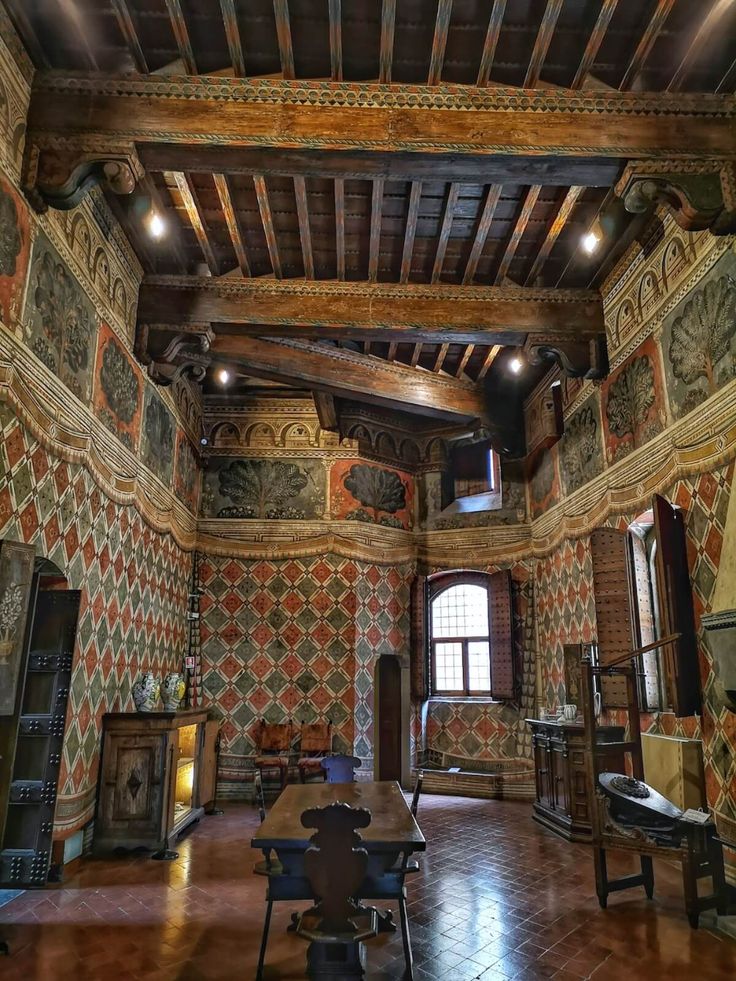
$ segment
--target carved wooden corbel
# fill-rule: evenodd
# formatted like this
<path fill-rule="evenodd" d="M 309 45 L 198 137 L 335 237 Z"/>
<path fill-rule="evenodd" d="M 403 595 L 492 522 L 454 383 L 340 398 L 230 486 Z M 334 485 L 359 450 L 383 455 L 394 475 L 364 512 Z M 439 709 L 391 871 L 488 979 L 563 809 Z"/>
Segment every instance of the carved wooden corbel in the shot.
<path fill-rule="evenodd" d="M 715 235 L 732 234 L 736 229 L 736 201 L 734 197 L 734 168 L 730 163 L 684 164 L 677 166 L 639 160 L 628 165 L 616 188 L 616 194 L 623 200 L 626 211 L 632 214 L 643 214 L 659 205 L 666 206 L 679 226 L 688 232 L 708 229 Z"/>
<path fill-rule="evenodd" d="M 176 334 L 160 354 L 152 355 L 146 350 L 141 358 L 147 366 L 148 375 L 158 385 L 169 386 L 178 378 L 186 375 L 199 384 L 203 382 L 207 371 L 212 361 L 209 352 L 214 334 L 210 327 L 205 327 L 200 334 L 182 333 Z M 148 337 L 149 329 L 148 325 L 138 325 L 138 342 Z"/>
<path fill-rule="evenodd" d="M 560 341 L 550 338 L 536 338 L 530 335 L 524 347 L 528 361 L 533 365 L 548 363 L 557 364 L 567 376 L 594 379 L 602 379 L 608 374 L 609 366 L 606 339 L 602 336 L 588 340 L 573 342 Z"/>
<path fill-rule="evenodd" d="M 33 208 L 43 214 L 49 207 L 61 210 L 69 210 L 75 207 L 93 186 L 103 184 L 117 194 L 124 195 L 132 193 L 144 172 L 133 145 L 92 150 L 65 145 L 58 141 L 46 145 L 35 143 L 31 137 L 27 143 L 23 162 L 22 187 Z"/>

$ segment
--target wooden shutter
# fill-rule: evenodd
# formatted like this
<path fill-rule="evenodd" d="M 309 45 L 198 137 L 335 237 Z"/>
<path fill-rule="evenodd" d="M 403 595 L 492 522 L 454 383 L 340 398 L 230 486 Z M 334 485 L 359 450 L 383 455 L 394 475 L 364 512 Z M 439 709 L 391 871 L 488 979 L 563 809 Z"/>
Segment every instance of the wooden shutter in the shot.
<path fill-rule="evenodd" d="M 653 507 L 657 548 L 655 556 L 658 604 L 662 637 L 678 631 L 681 635 L 679 641 L 662 649 L 666 689 L 669 702 L 676 716 L 689 716 L 701 711 L 701 690 L 691 586 L 689 577 L 683 514 L 659 495 L 654 495 Z"/>
<path fill-rule="evenodd" d="M 591 533 L 591 546 L 599 660 L 600 665 L 604 666 L 616 657 L 637 648 L 635 617 L 630 571 L 628 533 L 614 529 L 600 528 Z M 606 706 L 627 706 L 626 682 L 624 677 L 602 677 L 602 700 Z"/>
<path fill-rule="evenodd" d="M 410 673 L 412 698 L 423 701 L 428 697 L 428 648 L 427 625 L 428 589 L 427 576 L 417 575 L 412 584 L 410 600 Z"/>
<path fill-rule="evenodd" d="M 489 575 L 490 625 L 490 648 L 492 697 L 502 699 L 514 698 L 515 686 L 511 581 L 511 574 L 507 569 Z"/>

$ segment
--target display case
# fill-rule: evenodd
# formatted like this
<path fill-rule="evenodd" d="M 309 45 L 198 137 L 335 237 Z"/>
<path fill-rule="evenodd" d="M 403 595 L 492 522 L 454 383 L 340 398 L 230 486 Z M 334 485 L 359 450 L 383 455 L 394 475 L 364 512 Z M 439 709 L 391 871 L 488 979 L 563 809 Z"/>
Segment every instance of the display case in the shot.
<path fill-rule="evenodd" d="M 170 713 L 110 713 L 103 716 L 103 742 L 93 848 L 98 854 L 115 849 L 144 847 L 155 851 L 158 857 L 169 857 L 177 836 L 193 822 L 199 820 L 214 795 L 214 757 L 213 722 L 208 720 L 206 709 L 191 709 Z"/>

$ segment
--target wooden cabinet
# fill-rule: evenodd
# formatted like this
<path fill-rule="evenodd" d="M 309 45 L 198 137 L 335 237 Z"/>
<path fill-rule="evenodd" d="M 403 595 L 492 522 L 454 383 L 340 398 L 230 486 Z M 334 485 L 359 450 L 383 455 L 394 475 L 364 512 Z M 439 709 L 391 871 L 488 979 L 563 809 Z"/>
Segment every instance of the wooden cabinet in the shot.
<path fill-rule="evenodd" d="M 570 841 L 591 841 L 591 829 L 586 778 L 584 732 L 582 724 L 527 720 L 533 734 L 536 787 L 536 799 L 534 805 L 534 819 Z M 602 748 L 600 757 L 601 771 L 624 772 L 624 757 L 620 750 L 613 747 L 607 754 L 604 744 L 621 742 L 625 733 L 622 726 L 605 726 L 598 729 L 598 741 Z"/>
<path fill-rule="evenodd" d="M 195 709 L 169 713 L 110 713 L 103 716 L 103 742 L 94 837 L 94 851 L 103 852 L 119 847 L 128 848 L 144 847 L 156 850 L 163 857 L 181 831 L 203 815 L 205 806 L 214 798 L 216 723 L 208 720 L 206 710 Z"/>

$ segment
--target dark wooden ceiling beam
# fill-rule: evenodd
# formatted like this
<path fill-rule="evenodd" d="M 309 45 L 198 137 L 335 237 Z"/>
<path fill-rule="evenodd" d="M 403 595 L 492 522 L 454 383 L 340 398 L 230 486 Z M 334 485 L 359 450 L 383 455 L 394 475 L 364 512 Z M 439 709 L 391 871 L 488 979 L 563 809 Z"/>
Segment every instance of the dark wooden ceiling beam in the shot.
<path fill-rule="evenodd" d="M 438 0 L 436 19 L 431 52 L 428 79 L 428 85 L 436 85 L 440 83 L 442 74 L 452 12 L 453 0 Z"/>
<path fill-rule="evenodd" d="M 446 194 L 443 210 L 443 215 L 431 277 L 431 283 L 438 283 L 441 278 L 442 269 L 451 231 L 454 214 L 458 199 L 460 186 L 455 183 L 451 183 Z"/>
<path fill-rule="evenodd" d="M 437 374 L 441 371 L 449 349 L 450 344 L 447 342 L 440 344 L 431 369 L 433 373 Z"/>
<path fill-rule="evenodd" d="M 292 39 L 289 11 L 288 0 L 273 0 L 273 4 L 279 53 L 283 79 L 295 79 L 295 72 Z"/>
<path fill-rule="evenodd" d="M 507 0 L 494 0 L 484 42 L 476 84 L 480 87 L 488 85 L 499 38 Z"/>
<path fill-rule="evenodd" d="M 149 72 L 148 63 L 142 48 L 136 28 L 127 0 L 111 0 L 114 13 L 122 36 L 139 72 L 145 74 Z"/>
<path fill-rule="evenodd" d="M 343 81 L 342 28 L 341 9 L 341 0 L 329 0 L 329 33 L 330 43 L 331 77 L 333 81 Z"/>
<path fill-rule="evenodd" d="M 383 179 L 373 181 L 371 204 L 369 250 L 368 279 L 372 282 L 377 280 L 380 246 L 381 224 L 382 216 L 384 183 Z"/>
<path fill-rule="evenodd" d="M 266 182 L 265 178 L 260 175 L 254 175 L 253 180 L 261 219 L 274 276 L 279 280 L 282 276 L 281 262 Z"/>
<path fill-rule="evenodd" d="M 525 285 L 534 285 L 536 279 L 540 274 L 560 234 L 568 220 L 574 206 L 583 190 L 582 186 L 573 186 L 568 189 L 549 228 L 539 252 L 526 278 Z"/>
<path fill-rule="evenodd" d="M 416 344 L 414 344 L 410 360 L 410 365 L 413 369 L 417 366 L 421 356 L 423 348 L 423 346 L 420 342 Z"/>
<path fill-rule="evenodd" d="M 398 342 L 392 340 L 389 345 L 386 357 L 387 361 L 391 362 L 395 361 L 398 349 Z"/>
<path fill-rule="evenodd" d="M 337 396 L 363 397 L 371 402 L 442 418 L 478 418 L 485 416 L 485 401 L 482 393 L 469 383 L 416 370 L 397 363 L 391 364 L 376 358 L 367 358 L 357 353 L 308 342 L 283 343 L 235 335 L 218 335 L 213 340 L 210 352 L 213 360 L 239 365 L 245 373 L 261 378 L 296 383 Z"/>
<path fill-rule="evenodd" d="M 466 346 L 454 372 L 456 378 L 460 378 L 465 371 L 468 363 L 475 349 L 475 345 L 471 344 Z"/>
<path fill-rule="evenodd" d="M 238 332 L 277 336 L 318 336 L 323 338 L 430 343 L 445 341 L 468 344 L 517 343 L 530 335 L 546 336 L 552 334 L 566 340 L 596 338 L 605 330 L 601 295 L 587 291 L 494 287 L 424 286 L 358 282 L 279 280 L 263 278 L 218 280 L 187 277 L 147 277 L 141 286 L 138 311 L 139 322 L 152 325 L 193 326 L 209 323 L 237 327 Z"/>
<path fill-rule="evenodd" d="M 383 0 L 381 18 L 379 64 L 379 83 L 386 84 L 391 82 L 395 28 L 396 6 L 396 0 Z"/>
<path fill-rule="evenodd" d="M 345 279 L 345 264 L 346 260 L 345 243 L 345 214 L 344 181 L 341 177 L 335 180 L 335 212 L 336 234 L 336 271 L 337 279 L 341 281 Z"/>
<path fill-rule="evenodd" d="M 715 0 L 706 16 L 701 22 L 667 88 L 668 91 L 680 91 L 689 73 L 702 54 L 717 27 L 728 13 L 733 15 L 736 8 L 733 0 Z"/>
<path fill-rule="evenodd" d="M 294 176 L 294 185 L 301 245 L 305 274 L 306 279 L 314 279 L 315 274 L 308 205 L 305 178 Z"/>
<path fill-rule="evenodd" d="M 331 431 L 337 431 L 339 428 L 339 419 L 334 397 L 329 392 L 315 391 L 313 397 L 320 426 L 322 430 Z"/>
<path fill-rule="evenodd" d="M 502 345 L 493 345 L 488 350 L 481 364 L 480 368 L 476 377 L 476 381 L 480 381 L 484 379 L 502 348 Z"/>
<path fill-rule="evenodd" d="M 236 0 L 220 0 L 220 4 L 227 44 L 234 75 L 238 77 L 245 77 L 246 73 L 244 53 L 236 9 Z"/>
<path fill-rule="evenodd" d="M 422 191 L 422 181 L 413 181 L 411 185 L 405 230 L 400 273 L 400 283 L 407 283 L 410 276 L 414 243 L 417 225 L 419 208 Z"/>
<path fill-rule="evenodd" d="M 227 178 L 224 174 L 213 174 L 213 178 L 228 229 L 239 267 L 243 276 L 251 276 L 250 265 L 235 211 Z"/>
<path fill-rule="evenodd" d="M 620 85 L 622 91 L 630 90 L 634 85 L 645 64 L 647 58 L 674 5 L 675 0 L 657 0 L 656 7 L 630 61 Z"/>
<path fill-rule="evenodd" d="M 477 224 L 473 242 L 463 278 L 463 285 L 472 285 L 477 269 L 478 263 L 482 254 L 488 234 L 490 230 L 497 205 L 503 188 L 500 184 L 492 184 L 486 190 L 483 208 Z"/>
<path fill-rule="evenodd" d="M 495 285 L 501 285 L 508 274 L 510 266 L 527 227 L 541 190 L 539 184 L 529 187 L 515 225 L 507 244 L 495 277 Z"/>
<path fill-rule="evenodd" d="M 197 67 L 186 22 L 180 0 L 165 0 L 170 22 L 179 54 L 187 74 L 192 75 L 197 75 Z"/>
<path fill-rule="evenodd" d="M 537 35 L 533 51 L 523 84 L 523 88 L 533 88 L 537 85 L 562 6 L 563 0 L 547 0 L 547 2 Z"/>
<path fill-rule="evenodd" d="M 212 248 L 204 222 L 201 216 L 190 177 L 186 173 L 178 172 L 164 174 L 168 179 L 173 181 L 177 188 L 190 224 L 195 234 L 206 264 L 213 276 L 220 276 L 219 264 Z"/>
<path fill-rule="evenodd" d="M 574 90 L 582 87 L 592 68 L 617 6 L 619 0 L 604 0 L 595 25 L 588 41 L 582 58 L 571 86 Z"/>

